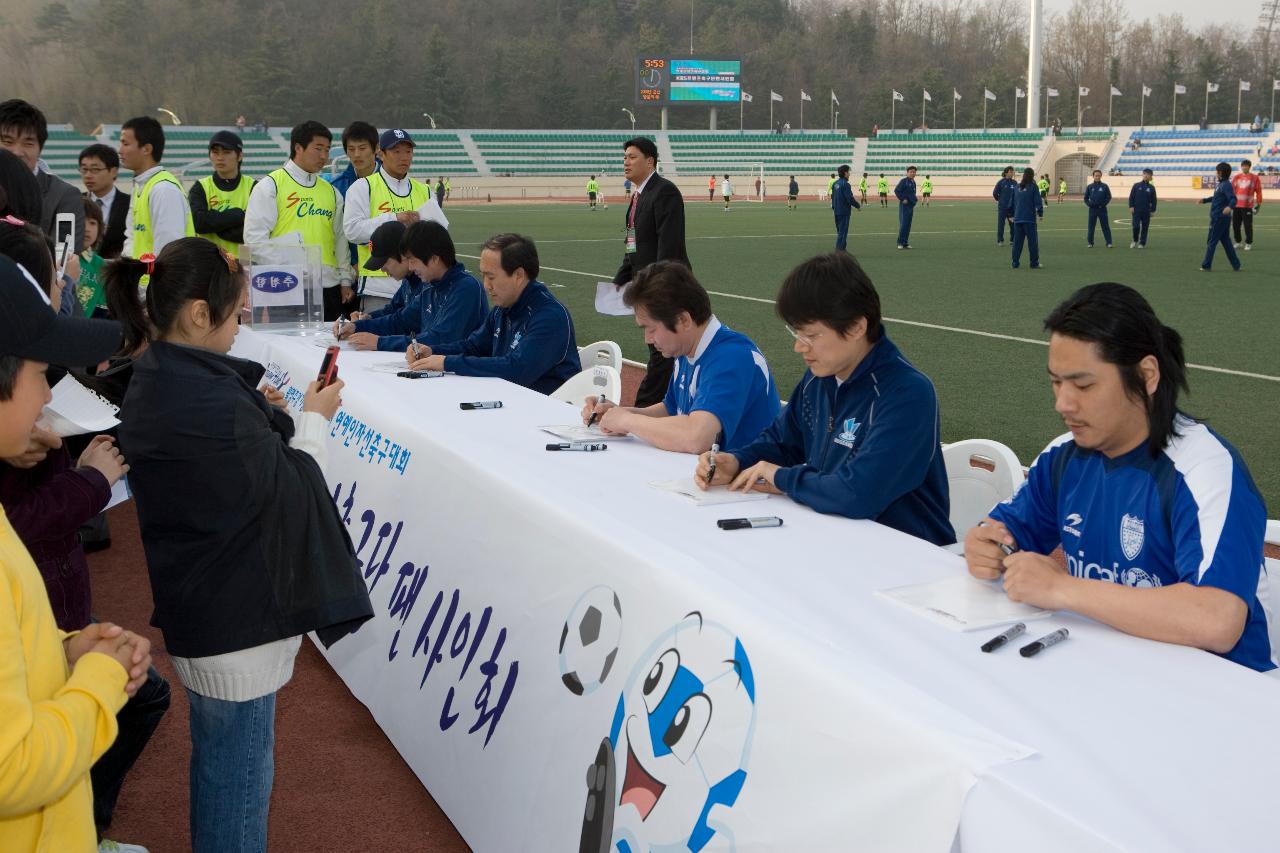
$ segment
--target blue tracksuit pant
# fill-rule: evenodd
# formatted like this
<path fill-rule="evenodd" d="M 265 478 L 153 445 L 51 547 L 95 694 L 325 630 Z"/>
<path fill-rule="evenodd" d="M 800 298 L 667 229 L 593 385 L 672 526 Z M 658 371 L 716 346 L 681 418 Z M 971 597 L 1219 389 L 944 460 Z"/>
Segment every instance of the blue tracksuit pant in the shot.
<path fill-rule="evenodd" d="M 1038 236 L 1037 224 L 1033 223 L 1015 223 L 1013 224 L 1012 241 L 1012 268 L 1019 268 L 1024 239 L 1029 250 L 1031 267 L 1039 267 Z"/>
<path fill-rule="evenodd" d="M 1106 206 L 1101 207 L 1089 208 L 1088 231 L 1088 237 L 1087 241 L 1090 246 L 1094 245 L 1095 225 L 1100 223 L 1105 244 L 1112 245 L 1112 237 L 1108 219 Z"/>

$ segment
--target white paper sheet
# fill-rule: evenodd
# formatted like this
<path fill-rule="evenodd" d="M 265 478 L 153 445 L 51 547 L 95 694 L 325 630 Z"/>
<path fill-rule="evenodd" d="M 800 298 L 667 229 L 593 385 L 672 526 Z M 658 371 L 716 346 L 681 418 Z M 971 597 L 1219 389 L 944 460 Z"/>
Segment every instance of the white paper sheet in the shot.
<path fill-rule="evenodd" d="M 1000 580 L 982 581 L 965 574 L 939 581 L 880 590 L 875 594 L 904 606 L 932 621 L 957 631 L 972 631 L 1017 622 L 1043 618 L 1052 615 L 1050 611 L 1010 601 L 1002 588 Z"/>
<path fill-rule="evenodd" d="M 627 287 L 615 285 L 611 282 L 597 282 L 597 289 L 595 301 L 595 307 L 598 313 L 611 316 L 630 316 L 634 315 L 634 309 L 625 305 L 622 297 Z"/>
<path fill-rule="evenodd" d="M 363 369 L 370 372 L 391 374 L 394 375 L 406 371 L 410 369 L 408 365 L 402 358 L 398 360 L 382 362 L 372 364 L 364 365 Z"/>
<path fill-rule="evenodd" d="M 566 441 L 582 441 L 603 442 L 625 440 L 631 439 L 630 434 L 622 435 L 603 432 L 598 426 L 587 427 L 584 423 L 575 425 L 544 425 L 539 428 Z"/>
<path fill-rule="evenodd" d="M 725 486 L 716 486 L 704 491 L 690 477 L 666 481 L 654 481 L 649 484 L 653 487 L 678 496 L 698 506 L 707 506 L 765 500 L 771 496 L 767 493 L 755 492 L 744 493 L 731 491 Z"/>
<path fill-rule="evenodd" d="M 131 499 L 132 495 L 128 485 L 127 476 L 117 481 L 112 487 L 111 494 L 108 504 L 104 507 L 104 511 L 126 501 Z"/>
<path fill-rule="evenodd" d="M 65 375 L 52 390 L 52 399 L 41 416 L 41 423 L 60 437 L 102 432 L 118 425 L 118 407 L 82 385 L 72 375 Z"/>

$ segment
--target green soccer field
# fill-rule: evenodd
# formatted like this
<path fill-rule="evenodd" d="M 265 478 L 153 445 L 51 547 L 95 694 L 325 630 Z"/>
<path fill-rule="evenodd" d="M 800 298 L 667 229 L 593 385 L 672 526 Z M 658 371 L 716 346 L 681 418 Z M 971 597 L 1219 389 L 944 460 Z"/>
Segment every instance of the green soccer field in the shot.
<path fill-rule="evenodd" d="M 1020 270 L 1011 269 L 1009 247 L 995 247 L 992 203 L 944 200 L 916 210 L 910 251 L 896 251 L 897 210 L 872 204 L 853 214 L 849 245 L 878 288 L 889 333 L 907 356 L 934 380 L 941 398 L 943 441 L 983 436 L 1005 442 L 1028 465 L 1051 438 L 1063 432 L 1045 373 L 1043 318 L 1057 302 L 1083 284 L 1110 280 L 1136 286 L 1151 301 L 1164 322 L 1180 331 L 1185 340 L 1191 392 L 1182 405 L 1237 445 L 1268 503 L 1270 517 L 1280 513 L 1280 343 L 1274 323 L 1280 315 L 1280 220 L 1259 216 L 1254 251 L 1240 253 L 1244 269 L 1235 274 L 1219 250 L 1212 273 L 1198 271 L 1207 232 L 1207 207 L 1190 202 L 1162 201 L 1146 250 L 1131 250 L 1128 222 L 1112 224 L 1115 248 L 1107 251 L 1098 233 L 1094 250 L 1085 248 L 1086 208 L 1077 198 L 1063 204 L 1049 203 L 1040 229 L 1042 270 L 1031 271 L 1025 253 Z M 719 203 L 689 200 L 686 207 L 688 249 L 697 277 L 712 294 L 713 309 L 724 322 L 752 337 L 768 358 L 784 399 L 804 371 L 789 336 L 773 309 L 773 298 L 784 275 L 801 260 L 834 247 L 834 227 L 827 203 L 808 201 L 792 212 L 781 202 L 735 204 L 727 215 Z M 601 316 L 593 308 L 596 281 L 611 278 L 621 258 L 625 208 L 618 199 L 606 210 L 589 211 L 584 204 L 448 206 L 451 230 L 464 261 L 474 271 L 478 244 L 490 234 L 515 230 L 537 240 L 545 280 L 573 313 L 579 345 L 603 338 L 617 341 L 628 358 L 644 361 L 648 353 L 633 319 Z M 1120 204 L 1112 204 L 1113 216 L 1128 213 Z"/>

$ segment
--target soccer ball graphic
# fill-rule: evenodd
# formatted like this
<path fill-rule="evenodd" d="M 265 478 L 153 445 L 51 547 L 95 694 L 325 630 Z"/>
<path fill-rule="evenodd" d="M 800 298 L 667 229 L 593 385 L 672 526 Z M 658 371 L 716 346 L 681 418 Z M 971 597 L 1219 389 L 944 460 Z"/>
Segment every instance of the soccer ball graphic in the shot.
<path fill-rule="evenodd" d="M 622 626 L 621 602 L 611 588 L 604 586 L 596 586 L 586 591 L 574 605 L 563 627 L 559 645 L 559 666 L 563 684 L 575 695 L 588 695 L 600 687 L 610 674 L 617 655 Z"/>

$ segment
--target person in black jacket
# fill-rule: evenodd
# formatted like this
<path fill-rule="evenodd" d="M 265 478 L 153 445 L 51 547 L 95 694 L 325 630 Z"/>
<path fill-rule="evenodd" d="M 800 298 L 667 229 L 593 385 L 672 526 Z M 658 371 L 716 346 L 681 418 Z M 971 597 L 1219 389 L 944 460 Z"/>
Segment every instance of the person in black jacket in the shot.
<path fill-rule="evenodd" d="M 37 107 L 21 99 L 11 99 L 0 103 L 0 146 L 19 156 L 35 176 L 43 198 L 42 214 L 37 224 L 52 238 L 56 239 L 55 226 L 57 214 L 70 214 L 74 219 L 74 240 L 72 245 L 78 249 L 84 242 L 84 214 L 79 192 L 69 184 L 52 174 L 40 158 L 49 134 L 46 118 Z"/>
<path fill-rule="evenodd" d="M 115 149 L 100 143 L 95 143 L 82 150 L 79 155 L 79 172 L 86 189 L 84 197 L 93 201 L 100 207 L 104 224 L 104 232 L 97 253 L 107 259 L 118 257 L 122 252 L 125 240 L 125 225 L 132 197 L 128 191 L 121 191 L 116 185 L 120 163 L 118 154 Z"/>
<path fill-rule="evenodd" d="M 624 176 L 636 186 L 625 219 L 626 231 L 623 260 L 613 280 L 615 285 L 626 285 L 644 267 L 658 260 L 678 261 L 691 268 L 685 245 L 685 229 L 683 197 L 678 188 L 656 172 L 658 153 L 655 143 L 647 137 L 637 137 L 624 143 Z M 635 405 L 642 408 L 661 402 L 665 396 L 673 370 L 673 360 L 665 357 L 650 344 L 646 374 L 637 391 Z"/>
<path fill-rule="evenodd" d="M 273 772 L 275 694 L 290 678 L 302 635 L 314 630 L 328 646 L 372 617 L 372 609 L 350 540 L 321 474 L 328 423 L 340 404 L 341 382 L 309 385 L 296 426 L 284 406 L 284 394 L 268 386 L 257 389 L 265 368 L 227 355 L 237 332 L 246 279 L 234 260 L 208 240 L 188 236 L 169 243 L 152 264 L 124 257 L 107 267 L 106 290 L 111 311 L 124 327 L 124 352 L 140 352 L 120 415 L 119 443 L 131 462 L 130 478 L 155 602 L 153 624 L 159 627 L 189 700 L 191 737 L 191 839 L 194 852 L 265 851 L 270 784 Z M 151 275 L 144 306 L 137 293 L 142 274 Z"/>

